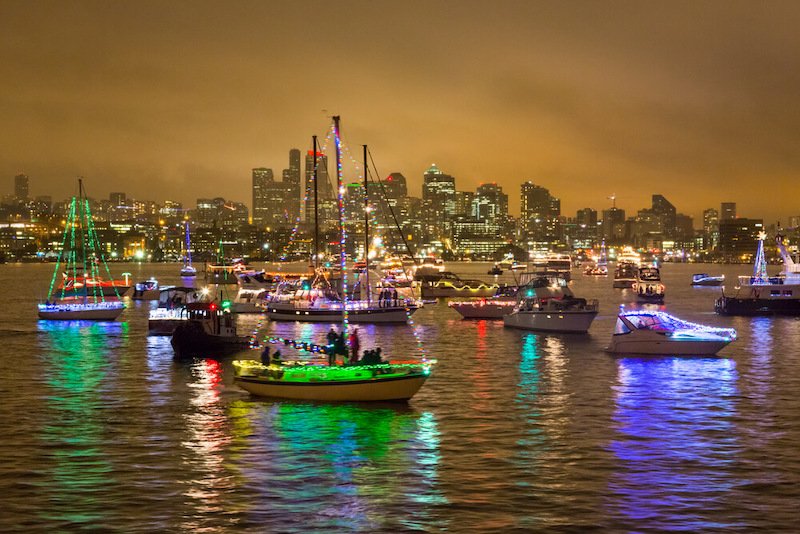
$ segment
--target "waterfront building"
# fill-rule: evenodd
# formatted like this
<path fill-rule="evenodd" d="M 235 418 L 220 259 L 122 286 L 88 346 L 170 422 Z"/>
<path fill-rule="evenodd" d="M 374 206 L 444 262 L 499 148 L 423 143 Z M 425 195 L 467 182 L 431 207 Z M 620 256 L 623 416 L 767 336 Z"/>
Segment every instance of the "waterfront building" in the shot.
<path fill-rule="evenodd" d="M 270 201 L 269 187 L 274 183 L 273 169 L 262 167 L 252 169 L 252 210 L 253 224 L 260 228 L 268 225 L 272 222 L 271 218 L 275 208 Z"/>
<path fill-rule="evenodd" d="M 719 224 L 720 220 L 719 215 L 719 211 L 713 208 L 710 208 L 703 211 L 703 248 L 708 251 L 712 251 L 717 249 L 719 245 Z"/>
<path fill-rule="evenodd" d="M 675 239 L 676 235 L 676 208 L 663 195 L 657 194 L 653 194 L 651 208 L 653 213 L 661 218 L 661 231 L 664 235 L 664 239 Z"/>
<path fill-rule="evenodd" d="M 763 229 L 763 219 L 736 218 L 736 219 L 721 220 L 719 225 L 720 239 L 719 249 L 725 259 L 729 261 L 736 261 L 749 262 L 755 254 L 758 246 L 758 235 Z"/>
<path fill-rule="evenodd" d="M 528 242 L 535 243 L 537 250 L 544 246 L 555 247 L 561 239 L 560 230 L 560 199 L 552 196 L 548 189 L 534 184 L 529 181 L 522 184 L 521 189 L 521 215 L 523 239 Z M 530 248 L 528 252 L 534 252 Z"/>

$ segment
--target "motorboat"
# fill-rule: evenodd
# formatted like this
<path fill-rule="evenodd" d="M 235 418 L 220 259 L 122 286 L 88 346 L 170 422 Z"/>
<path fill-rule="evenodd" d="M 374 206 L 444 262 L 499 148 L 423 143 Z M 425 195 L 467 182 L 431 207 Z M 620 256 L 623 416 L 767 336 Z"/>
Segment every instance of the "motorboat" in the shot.
<path fill-rule="evenodd" d="M 641 259 L 639 254 L 634 251 L 631 247 L 625 247 L 617 257 L 617 262 L 614 274 L 613 288 L 632 288 L 636 282 Z"/>
<path fill-rule="evenodd" d="M 445 271 L 445 266 L 443 261 L 441 258 L 427 257 L 422 259 L 421 263 L 412 268 L 415 280 L 421 280 L 425 277 L 435 276 Z"/>
<path fill-rule="evenodd" d="M 539 254 L 533 257 L 531 271 L 537 275 L 547 277 L 554 276 L 563 278 L 567 281 L 571 281 L 572 257 L 568 254 L 562 253 L 549 252 L 545 254 Z"/>
<path fill-rule="evenodd" d="M 537 276 L 519 289 L 516 305 L 511 312 L 503 317 L 504 326 L 528 330 L 553 332 L 584 333 L 588 331 L 599 310 L 599 302 L 595 299 L 589 300 L 576 297 L 569 287 L 566 278 L 555 276 Z"/>
<path fill-rule="evenodd" d="M 607 351 L 616 353 L 686 355 L 713 355 L 736 339 L 737 335 L 735 329 L 711 327 L 688 322 L 663 312 L 646 310 L 626 311 L 622 309 L 618 316 L 614 333 Z"/>
<path fill-rule="evenodd" d="M 663 303 L 665 295 L 665 286 L 661 280 L 660 271 L 657 267 L 651 266 L 643 266 L 638 269 L 637 278 L 632 287 L 639 301 L 655 303 Z"/>
<path fill-rule="evenodd" d="M 179 324 L 183 324 L 190 318 L 184 309 L 187 304 L 197 302 L 211 302 L 210 292 L 206 289 L 199 290 L 191 287 L 171 286 L 165 286 L 160 288 L 157 308 L 149 310 L 148 319 L 148 335 L 172 335 Z"/>
<path fill-rule="evenodd" d="M 445 270 L 437 275 L 423 277 L 421 281 L 421 298 L 473 297 L 493 297 L 501 285 L 494 283 L 487 283 L 479 280 L 471 279 L 463 279 L 453 273 Z"/>
<path fill-rule="evenodd" d="M 58 257 L 45 302 L 37 305 L 39 318 L 46 320 L 77 320 L 110 321 L 116 320 L 125 309 L 125 304 L 121 301 L 119 288 L 112 279 L 98 240 L 88 202 L 85 197 L 82 179 L 78 179 L 79 195 L 71 199 L 68 221 L 65 225 L 61 250 Z M 54 289 L 55 281 L 62 266 L 64 270 L 62 283 Z M 105 273 L 111 280 L 107 282 L 100 278 L 101 266 L 105 268 Z"/>
<path fill-rule="evenodd" d="M 697 273 L 692 275 L 692 279 L 691 286 L 720 286 L 724 283 L 725 277 L 724 275 L 711 275 L 707 273 Z"/>
<path fill-rule="evenodd" d="M 800 316 L 800 264 L 796 263 L 788 252 L 781 235 L 775 237 L 783 262 L 782 270 L 778 276 L 768 276 L 763 243 L 767 235 L 762 231 L 759 236 L 753 276 L 740 276 L 733 293 L 726 294 L 723 287 L 723 294 L 715 301 L 715 311 L 722 315 L 754 316 L 759 315 L 783 315 Z"/>
<path fill-rule="evenodd" d="M 172 335 L 171 344 L 177 357 L 206 356 L 219 356 L 243 350 L 250 344 L 251 337 L 238 335 L 233 314 L 224 306 L 216 302 L 196 302 L 187 304 L 183 310 L 187 315 L 187 320 L 176 327 Z"/>
<path fill-rule="evenodd" d="M 454 301 L 448 302 L 448 307 L 452 308 L 456 311 L 465 319 L 501 319 L 512 311 L 517 301 L 517 295 L 518 287 L 514 286 L 501 286 L 497 291 L 495 295 L 489 298 L 484 298 Z"/>
<path fill-rule="evenodd" d="M 147 280 L 135 283 L 133 293 L 131 297 L 134 300 L 158 300 L 160 293 L 159 281 L 153 277 L 151 277 Z"/>

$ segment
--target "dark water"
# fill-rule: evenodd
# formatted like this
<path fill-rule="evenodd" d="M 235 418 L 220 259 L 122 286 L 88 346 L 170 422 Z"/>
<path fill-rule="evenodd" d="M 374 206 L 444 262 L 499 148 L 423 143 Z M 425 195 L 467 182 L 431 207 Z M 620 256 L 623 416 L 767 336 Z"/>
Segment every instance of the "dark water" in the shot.
<path fill-rule="evenodd" d="M 52 271 L 49 265 L 2 265 L 0 271 L 5 313 L 0 316 L 0 359 L 0 531 L 72 531 L 86 528 L 104 531 L 408 532 L 650 531 L 797 531 L 800 485 L 800 320 L 791 318 L 724 318 L 712 313 L 718 288 L 690 288 L 690 273 L 705 270 L 731 276 L 749 273 L 749 266 L 664 266 L 668 311 L 688 320 L 737 328 L 740 338 L 715 357 L 616 357 L 603 352 L 611 334 L 618 305 L 630 296 L 611 287 L 611 279 L 576 276 L 573 288 L 579 296 L 601 299 L 601 312 L 588 335 L 543 335 L 506 329 L 498 322 L 464 321 L 442 303 L 425 307 L 414 316 L 425 351 L 440 361 L 431 378 L 408 406 L 327 404 L 257 400 L 233 386 L 230 359 L 175 363 L 168 339 L 146 337 L 146 304 L 134 303 L 115 324 L 61 324 L 36 320 L 35 301 L 45 293 Z M 372 338 L 394 356 L 418 350 L 410 326 L 360 326 L 363 347 Z M 270 324 L 250 315 L 241 319 L 241 328 L 322 341 L 329 325 Z M 177 265 L 114 265 L 114 271 L 131 270 L 136 280 L 155 275 L 165 282 L 176 282 Z M 452 270 L 485 278 L 488 264 L 462 264 Z"/>

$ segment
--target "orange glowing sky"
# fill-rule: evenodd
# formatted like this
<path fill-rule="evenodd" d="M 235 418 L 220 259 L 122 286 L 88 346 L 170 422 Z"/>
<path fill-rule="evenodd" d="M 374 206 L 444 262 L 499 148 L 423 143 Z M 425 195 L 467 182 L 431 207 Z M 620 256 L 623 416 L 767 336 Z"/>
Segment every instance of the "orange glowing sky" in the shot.
<path fill-rule="evenodd" d="M 456 177 L 458 189 L 474 190 L 480 182 L 498 181 L 509 195 L 512 214 L 519 211 L 519 185 L 529 179 L 562 199 L 562 213 L 572 217 L 582 207 L 608 208 L 612 192 L 629 215 L 650 204 L 651 194 L 661 193 L 700 227 L 702 209 L 737 201 L 739 215 L 774 222 L 800 213 L 800 2 L 474 2 L 470 1 L 354 2 L 208 2 L 28 2 L 0 1 L 0 184 L 0 193 L 11 193 L 14 174 L 29 174 L 32 195 L 51 194 L 57 201 L 74 193 L 76 175 L 85 176 L 89 194 L 99 198 L 117 190 L 139 199 L 175 199 L 192 206 L 197 197 L 221 196 L 250 204 L 250 168 L 271 166 L 278 177 L 287 165 L 289 148 L 309 149 L 311 135 L 325 136 L 330 114 L 341 114 L 344 140 L 355 147 L 368 143 L 381 175 L 400 171 L 410 180 L 410 193 L 419 196 L 423 172 L 432 162 Z"/>

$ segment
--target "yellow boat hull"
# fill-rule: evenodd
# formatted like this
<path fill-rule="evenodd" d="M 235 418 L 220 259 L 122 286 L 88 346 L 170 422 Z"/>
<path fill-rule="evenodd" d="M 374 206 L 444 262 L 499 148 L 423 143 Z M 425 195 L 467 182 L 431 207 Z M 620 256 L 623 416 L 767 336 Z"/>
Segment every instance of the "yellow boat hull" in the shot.
<path fill-rule="evenodd" d="M 377 376 L 362 380 L 322 381 L 294 381 L 248 376 L 236 376 L 234 382 L 241 388 L 256 396 L 300 400 L 329 401 L 407 401 L 421 388 L 429 375 L 421 373 L 412 374 Z"/>

